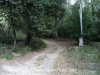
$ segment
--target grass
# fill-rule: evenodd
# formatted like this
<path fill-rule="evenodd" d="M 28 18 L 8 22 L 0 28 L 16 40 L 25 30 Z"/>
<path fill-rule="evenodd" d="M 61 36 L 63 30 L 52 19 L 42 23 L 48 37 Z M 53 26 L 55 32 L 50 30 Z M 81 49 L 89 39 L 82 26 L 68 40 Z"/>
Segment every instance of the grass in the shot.
<path fill-rule="evenodd" d="M 14 51 L 14 53 L 19 54 L 22 56 L 25 56 L 29 50 L 30 52 L 31 50 L 31 48 L 27 46 L 21 45 L 19 47 L 18 45 Z"/>
<path fill-rule="evenodd" d="M 99 50 L 100 50 L 100 42 L 93 42 L 89 44 L 94 47 Z M 95 65 L 95 69 L 96 69 L 98 75 L 100 75 L 100 59 Z M 97 53 L 100 55 L 100 52 Z M 100 58 L 100 57 L 99 56 L 99 58 Z"/>
<path fill-rule="evenodd" d="M 5 59 L 9 60 L 13 59 L 13 56 L 11 52 L 12 52 L 11 49 L 11 47 L 7 45 L 2 45 L 2 47 L 0 47 L 1 48 L 0 53 L 1 51 L 1 58 L 7 58 Z"/>
<path fill-rule="evenodd" d="M 99 62 L 100 52 L 98 49 L 92 46 L 85 45 L 84 47 L 77 47 L 79 46 L 69 48 L 68 53 L 69 53 L 68 56 L 69 63 L 70 61 L 73 65 L 74 64 L 75 67 L 81 71 L 81 75 L 98 75 L 94 72 L 96 72 L 96 69 L 95 64 Z M 85 72 L 83 71 L 87 71 L 87 73 Z"/>
<path fill-rule="evenodd" d="M 22 44 L 22 41 L 18 41 L 16 47 L 16 48 L 13 52 L 12 47 L 12 45 L 1 44 L 0 47 L 1 45 L 0 50 L 0 54 L 1 58 L 7 58 L 5 59 L 10 60 L 17 56 L 18 57 L 22 57 L 26 55 L 28 53 L 26 52 L 37 50 L 35 51 L 40 50 L 41 50 L 45 48 L 46 46 L 46 44 L 41 40 L 43 39 L 37 38 L 34 37 L 32 43 L 31 41 L 31 46 L 29 47 Z M 22 38 L 21 37 L 21 39 L 22 39 Z"/>
<path fill-rule="evenodd" d="M 31 51 L 31 48 L 26 46 L 17 46 L 15 50 L 13 51 L 11 46 L 10 45 L 6 45 L 1 47 L 0 48 L 1 48 L 0 51 L 1 54 L 0 55 L 1 58 L 6 58 L 4 59 L 10 60 L 14 58 L 15 57 L 21 57 L 25 56 L 25 53 L 26 55 L 28 51 Z"/>

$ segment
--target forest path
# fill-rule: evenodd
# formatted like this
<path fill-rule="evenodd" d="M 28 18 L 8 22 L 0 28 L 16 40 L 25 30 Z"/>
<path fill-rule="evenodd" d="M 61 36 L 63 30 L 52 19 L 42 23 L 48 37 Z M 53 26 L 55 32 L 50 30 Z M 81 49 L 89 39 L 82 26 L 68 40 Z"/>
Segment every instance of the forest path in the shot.
<path fill-rule="evenodd" d="M 71 63 L 67 63 L 66 60 L 66 55 L 67 51 L 66 53 L 68 47 L 72 45 L 72 43 L 67 42 L 63 42 L 54 40 L 50 40 L 51 39 L 47 40 L 44 40 L 44 41 L 47 45 L 47 46 L 44 50 L 38 51 L 30 52 L 25 55 L 26 56 L 21 58 L 17 57 L 10 61 L 4 60 L 6 59 L 1 59 L 0 62 L 0 75 L 73 75 L 78 71 L 69 64 Z"/>

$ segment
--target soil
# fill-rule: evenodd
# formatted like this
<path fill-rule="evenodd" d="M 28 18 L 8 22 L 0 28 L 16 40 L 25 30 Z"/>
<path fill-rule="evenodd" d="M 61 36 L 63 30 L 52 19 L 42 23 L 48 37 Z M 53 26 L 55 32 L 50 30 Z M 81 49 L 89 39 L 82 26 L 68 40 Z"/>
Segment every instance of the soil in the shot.
<path fill-rule="evenodd" d="M 68 42 L 66 41 L 64 42 L 55 40 L 45 39 L 44 41 L 47 45 L 47 46 L 44 50 L 38 51 L 29 52 L 24 56 L 26 57 L 17 57 L 12 60 L 9 61 L 5 59 L 0 59 L 0 75 L 75 75 L 75 74 L 77 75 L 78 71 L 78 70 L 71 65 L 71 64 L 66 61 L 67 59 L 66 54 L 67 56 L 67 48 L 73 45 L 72 41 L 71 44 L 68 40 Z"/>

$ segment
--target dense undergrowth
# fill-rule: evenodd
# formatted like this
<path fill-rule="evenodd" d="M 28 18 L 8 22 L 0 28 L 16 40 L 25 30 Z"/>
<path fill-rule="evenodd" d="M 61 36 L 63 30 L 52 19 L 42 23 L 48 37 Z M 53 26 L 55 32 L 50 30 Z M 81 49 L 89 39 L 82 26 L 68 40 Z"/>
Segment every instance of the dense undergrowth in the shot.
<path fill-rule="evenodd" d="M 33 50 L 41 50 L 46 47 L 46 45 L 43 41 L 43 40 L 39 38 L 33 37 L 33 39 L 30 46 L 32 49 Z"/>
<path fill-rule="evenodd" d="M 17 40 L 21 40 L 17 42 L 16 49 L 14 50 L 12 50 L 12 44 L 8 45 L 4 44 L 0 44 L 0 58 L 7 58 L 5 59 L 10 60 L 14 58 L 15 57 L 20 57 L 25 56 L 26 53 L 30 51 L 41 50 L 46 47 L 46 45 L 42 40 L 42 39 L 35 37 L 34 37 L 31 42 L 31 45 L 29 46 L 25 46 L 23 42 L 22 43 L 23 39 L 22 41 L 21 38 Z M 22 38 L 23 38 L 23 37 L 22 36 Z"/>
<path fill-rule="evenodd" d="M 85 45 L 84 47 L 80 47 L 76 46 L 69 48 L 68 51 L 69 55 L 68 53 L 68 58 L 69 62 L 71 62 L 79 71 L 80 69 L 81 75 L 100 75 L 100 67 L 99 62 L 100 64 L 100 47 L 99 49 L 100 45 L 99 43 L 95 43 L 92 45 Z"/>

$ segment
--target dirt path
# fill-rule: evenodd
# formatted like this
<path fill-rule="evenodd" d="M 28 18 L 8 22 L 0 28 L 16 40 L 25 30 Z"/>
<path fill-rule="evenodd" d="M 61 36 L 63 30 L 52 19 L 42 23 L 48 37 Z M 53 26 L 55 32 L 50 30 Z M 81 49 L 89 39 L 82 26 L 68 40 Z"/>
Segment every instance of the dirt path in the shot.
<path fill-rule="evenodd" d="M 66 59 L 64 55 L 66 54 L 66 49 L 69 45 L 70 47 L 70 44 L 65 42 L 60 42 L 52 40 L 43 40 L 46 42 L 47 46 L 47 48 L 44 48 L 46 49 L 38 52 L 34 52 L 28 53 L 25 57 L 21 58 L 14 58 L 13 60 L 9 61 L 8 61 L 4 59 L 0 60 L 0 75 L 72 75 L 78 71 L 69 64 L 71 63 L 66 63 Z M 61 74 L 58 74 L 59 73 Z"/>

